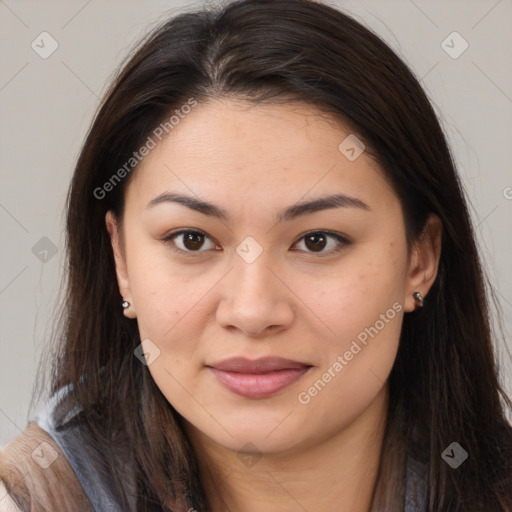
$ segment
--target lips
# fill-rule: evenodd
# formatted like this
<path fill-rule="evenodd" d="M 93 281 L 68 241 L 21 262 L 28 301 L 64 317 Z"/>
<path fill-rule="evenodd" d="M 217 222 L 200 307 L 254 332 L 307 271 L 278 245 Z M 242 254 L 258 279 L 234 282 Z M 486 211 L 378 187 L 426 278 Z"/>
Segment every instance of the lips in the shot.
<path fill-rule="evenodd" d="M 311 365 L 283 358 L 273 357 L 251 360 L 241 357 L 236 357 L 213 363 L 207 366 L 215 376 L 222 386 L 235 394 L 249 398 L 263 398 L 271 396 L 299 379 L 310 369 Z"/>

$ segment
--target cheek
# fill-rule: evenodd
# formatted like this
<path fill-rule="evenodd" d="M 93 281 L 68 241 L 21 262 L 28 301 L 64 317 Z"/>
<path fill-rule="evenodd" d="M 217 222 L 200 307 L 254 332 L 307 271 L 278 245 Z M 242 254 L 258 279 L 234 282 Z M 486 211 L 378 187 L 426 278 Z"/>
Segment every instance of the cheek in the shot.
<path fill-rule="evenodd" d="M 203 284 L 183 274 L 183 270 L 173 264 L 165 249 L 158 243 L 141 240 L 139 244 L 134 236 L 130 249 L 128 261 L 128 270 L 130 286 L 137 314 L 137 319 L 141 336 L 160 339 L 166 335 L 170 336 L 174 327 L 182 320 L 191 309 L 195 299 L 196 303 Z"/>
<path fill-rule="evenodd" d="M 398 307 L 393 308 L 393 304 L 403 301 L 404 272 L 405 258 L 402 253 L 394 251 L 392 245 L 388 245 L 387 251 L 375 244 L 369 245 L 363 249 L 349 254 L 330 272 L 321 276 L 319 274 L 296 281 L 297 295 L 305 298 L 304 302 L 329 329 L 322 328 L 322 335 L 326 334 L 329 341 L 342 343 L 355 338 L 358 334 L 376 323 L 384 314 L 387 330 L 388 321 L 395 317 Z"/>
<path fill-rule="evenodd" d="M 398 348 L 403 314 L 402 294 L 404 258 L 391 251 L 391 246 L 389 251 L 361 251 L 355 258 L 348 258 L 333 275 L 316 284 L 316 292 L 311 293 L 308 304 L 329 329 L 320 331 L 329 334 L 321 339 L 318 346 L 322 347 L 319 367 L 302 388 L 303 394 L 301 403 L 314 402 L 316 410 L 328 410 L 333 403 L 343 403 L 347 414 L 357 414 L 360 408 L 367 405 L 383 387 L 394 362 Z M 326 417 L 322 421 L 333 421 Z M 305 287 L 301 293 L 306 293 Z"/>
<path fill-rule="evenodd" d="M 169 400 L 179 400 L 180 388 L 179 383 L 187 383 L 187 389 L 192 392 L 194 376 L 201 367 L 202 362 L 196 353 L 204 326 L 204 318 L 206 314 L 202 297 L 206 296 L 213 283 L 208 279 L 198 279 L 186 276 L 172 265 L 170 261 L 160 249 L 134 248 L 129 263 L 130 285 L 136 311 L 140 340 L 150 340 L 154 351 L 159 355 L 150 365 L 149 369 L 156 383 Z"/>

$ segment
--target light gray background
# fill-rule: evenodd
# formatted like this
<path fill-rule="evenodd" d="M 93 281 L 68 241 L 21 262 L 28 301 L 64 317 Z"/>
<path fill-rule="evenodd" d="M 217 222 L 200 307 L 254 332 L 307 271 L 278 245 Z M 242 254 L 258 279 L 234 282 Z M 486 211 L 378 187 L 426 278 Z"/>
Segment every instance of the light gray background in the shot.
<path fill-rule="evenodd" d="M 63 262 L 63 213 L 67 188 L 79 149 L 109 78 L 133 43 L 149 29 L 152 23 L 198 3 L 165 0 L 125 1 L 76 0 L 56 1 L 0 0 L 0 111 L 1 119 L 0 153 L 2 184 L 0 190 L 0 393 L 0 448 L 25 427 L 37 360 L 48 332 L 58 290 Z M 512 0 L 462 0 L 458 1 L 406 0 L 338 1 L 332 2 L 375 30 L 414 70 L 435 106 L 451 144 L 463 181 L 472 203 L 472 214 L 489 274 L 501 300 L 508 344 L 512 330 L 511 226 L 512 219 Z M 440 44 L 455 30 L 469 43 L 468 49 L 455 60 L 446 53 Z M 30 46 L 44 30 L 58 42 L 58 50 L 44 60 Z M 33 246 L 46 236 L 59 250 L 44 263 L 33 253 Z M 505 385 L 512 394 L 512 379 L 507 374 Z M 499 352 L 506 355 L 503 343 Z"/>

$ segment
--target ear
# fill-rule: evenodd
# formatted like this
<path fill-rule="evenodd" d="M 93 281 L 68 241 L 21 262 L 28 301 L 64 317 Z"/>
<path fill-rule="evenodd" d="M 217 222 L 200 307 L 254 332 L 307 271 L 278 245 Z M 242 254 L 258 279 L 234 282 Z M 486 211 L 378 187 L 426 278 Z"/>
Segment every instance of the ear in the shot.
<path fill-rule="evenodd" d="M 106 226 L 110 237 L 115 261 L 117 281 L 118 283 L 120 293 L 124 301 L 126 301 L 130 304 L 129 307 L 123 310 L 124 315 L 129 318 L 136 318 L 136 311 L 131 292 L 123 246 L 121 239 L 119 224 L 112 211 L 107 211 L 105 218 Z"/>
<path fill-rule="evenodd" d="M 426 221 L 424 229 L 411 251 L 411 254 L 406 285 L 406 292 L 404 309 L 407 313 L 416 310 L 417 304 L 412 294 L 418 290 L 425 300 L 428 293 L 437 276 L 442 244 L 442 223 L 436 215 L 431 213 Z"/>

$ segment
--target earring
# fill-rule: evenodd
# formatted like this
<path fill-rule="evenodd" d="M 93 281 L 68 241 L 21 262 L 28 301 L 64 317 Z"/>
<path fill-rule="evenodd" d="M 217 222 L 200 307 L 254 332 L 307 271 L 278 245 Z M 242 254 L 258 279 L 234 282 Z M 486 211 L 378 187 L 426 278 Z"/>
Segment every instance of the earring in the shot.
<path fill-rule="evenodd" d="M 418 303 L 419 307 L 423 307 L 424 305 L 424 300 L 422 294 L 419 292 L 417 291 L 412 294 L 416 302 Z"/>
<path fill-rule="evenodd" d="M 122 303 L 122 308 L 125 310 L 129 308 L 130 307 L 130 303 L 128 301 L 124 300 Z"/>

